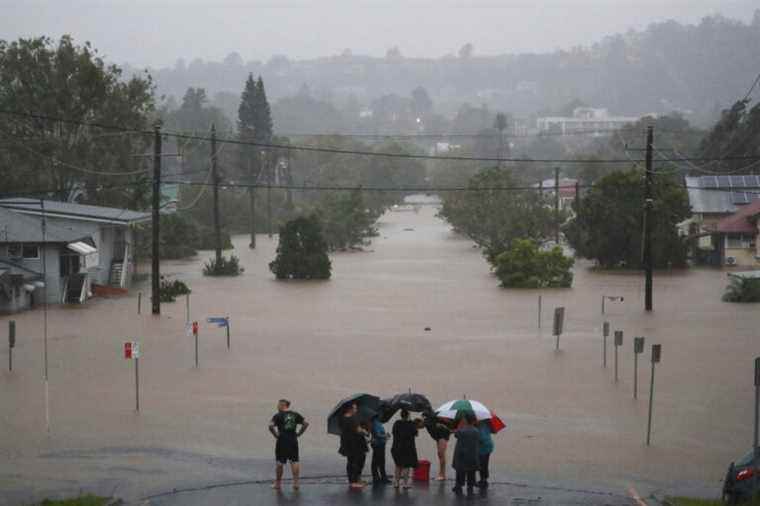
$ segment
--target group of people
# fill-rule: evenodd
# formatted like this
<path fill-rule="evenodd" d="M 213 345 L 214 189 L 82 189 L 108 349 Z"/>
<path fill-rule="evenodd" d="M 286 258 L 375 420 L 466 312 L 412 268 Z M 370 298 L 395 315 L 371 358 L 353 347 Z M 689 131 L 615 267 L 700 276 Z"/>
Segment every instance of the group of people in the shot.
<path fill-rule="evenodd" d="M 339 453 L 346 458 L 346 474 L 351 489 L 362 489 L 368 484 L 362 480 L 367 454 L 372 449 L 371 470 L 373 484 L 377 486 L 391 484 L 397 489 L 410 489 L 411 472 L 419 465 L 416 441 L 419 431 L 424 428 L 436 443 L 439 465 L 436 481 L 446 481 L 446 459 L 448 443 L 452 434 L 456 440 L 452 464 L 456 474 L 453 491 L 457 494 L 462 494 L 466 485 L 468 494 L 473 492 L 474 486 L 484 490 L 488 488 L 490 456 L 494 449 L 491 426 L 487 421 L 479 423 L 473 413 L 466 413 L 454 423 L 448 423 L 436 418 L 435 413 L 423 413 L 422 418 L 411 419 L 409 411 L 402 409 L 398 420 L 393 423 L 391 434 L 387 433 L 383 424 L 377 416 L 368 421 L 361 419 L 357 404 L 350 404 L 345 407 L 340 420 L 341 435 Z M 294 491 L 299 489 L 300 468 L 298 439 L 307 429 L 310 424 L 300 414 L 290 409 L 290 401 L 282 398 L 278 403 L 278 411 L 271 419 L 269 429 L 275 440 L 276 478 L 272 488 L 280 490 L 286 463 L 290 462 Z M 392 439 L 391 455 L 395 465 L 393 481 L 387 477 L 385 459 L 387 440 Z"/>
<path fill-rule="evenodd" d="M 352 489 L 362 489 L 367 485 L 361 478 L 367 454 L 372 449 L 371 472 L 374 485 L 392 484 L 396 489 L 410 489 L 411 472 L 419 465 L 416 441 L 419 431 L 424 428 L 436 443 L 439 465 L 436 481 L 446 481 L 446 460 L 448 443 L 452 434 L 456 440 L 452 465 L 456 473 L 454 492 L 460 494 L 466 485 L 469 494 L 476 486 L 484 490 L 488 488 L 490 456 L 494 449 L 491 426 L 488 422 L 478 423 L 473 413 L 466 413 L 453 425 L 436 418 L 435 413 L 423 413 L 423 417 L 411 420 L 409 411 L 402 409 L 398 420 L 394 422 L 389 436 L 377 415 L 369 423 L 361 421 L 356 403 L 345 407 L 341 422 L 341 441 L 339 451 L 347 460 L 346 470 L 349 484 Z M 387 440 L 391 439 L 391 456 L 395 465 L 393 481 L 389 480 L 384 466 Z M 480 479 L 476 481 L 477 473 Z"/>

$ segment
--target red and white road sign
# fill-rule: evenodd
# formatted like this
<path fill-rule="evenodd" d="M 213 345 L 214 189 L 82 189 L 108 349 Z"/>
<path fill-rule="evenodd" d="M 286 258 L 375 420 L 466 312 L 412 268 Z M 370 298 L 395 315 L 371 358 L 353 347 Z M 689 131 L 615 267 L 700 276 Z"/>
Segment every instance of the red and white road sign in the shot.
<path fill-rule="evenodd" d="M 140 347 L 138 342 L 124 342 L 124 358 L 128 360 L 140 358 Z"/>

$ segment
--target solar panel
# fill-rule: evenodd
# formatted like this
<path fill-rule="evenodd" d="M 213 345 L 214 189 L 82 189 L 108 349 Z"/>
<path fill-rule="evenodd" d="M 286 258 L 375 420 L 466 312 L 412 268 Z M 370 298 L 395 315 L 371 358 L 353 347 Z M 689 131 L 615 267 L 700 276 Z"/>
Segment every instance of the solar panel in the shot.
<path fill-rule="evenodd" d="M 721 188 L 728 188 L 731 186 L 730 177 L 725 175 L 720 175 L 722 176 L 718 176 L 718 186 Z"/>
<path fill-rule="evenodd" d="M 700 178 L 701 182 L 701 186 L 704 188 L 718 188 L 717 179 L 715 176 L 701 176 Z"/>
<path fill-rule="evenodd" d="M 737 188 L 743 188 L 746 186 L 745 181 L 743 176 L 730 176 L 730 182 L 732 187 Z"/>
<path fill-rule="evenodd" d="M 745 181 L 748 183 L 747 186 L 750 187 L 760 188 L 760 176 L 754 175 L 747 175 L 749 176 L 745 176 Z"/>

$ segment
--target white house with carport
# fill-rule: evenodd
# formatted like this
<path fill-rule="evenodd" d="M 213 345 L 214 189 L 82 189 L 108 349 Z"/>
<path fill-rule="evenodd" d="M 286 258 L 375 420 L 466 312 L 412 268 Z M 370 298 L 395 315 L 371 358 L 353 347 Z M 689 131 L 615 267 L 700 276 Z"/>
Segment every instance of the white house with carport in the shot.
<path fill-rule="evenodd" d="M 48 302 L 82 302 L 98 288 L 103 287 L 124 291 L 128 288 L 134 268 L 134 225 L 150 220 L 150 214 L 131 210 L 27 198 L 0 199 L 0 210 L 4 211 L 0 217 L 0 268 L 11 267 L 18 276 L 24 268 L 28 270 L 26 277 L 42 275 L 40 252 L 42 244 L 46 244 L 47 292 Z M 43 242 L 41 234 L 43 213 L 45 219 L 47 236 Z M 0 311 L 4 305 L 0 299 Z"/>

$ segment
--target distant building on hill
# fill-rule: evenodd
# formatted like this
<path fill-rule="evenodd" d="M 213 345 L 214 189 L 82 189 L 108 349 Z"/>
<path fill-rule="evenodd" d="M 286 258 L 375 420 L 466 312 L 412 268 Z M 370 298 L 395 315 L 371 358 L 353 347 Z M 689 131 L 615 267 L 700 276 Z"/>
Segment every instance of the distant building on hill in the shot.
<path fill-rule="evenodd" d="M 569 117 L 559 116 L 541 117 L 537 118 L 537 128 L 540 133 L 568 134 L 575 133 L 586 133 L 600 135 L 608 135 L 613 131 L 638 121 L 641 117 L 629 116 L 611 116 L 606 108 L 579 107 L 574 109 L 573 115 Z"/>

